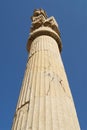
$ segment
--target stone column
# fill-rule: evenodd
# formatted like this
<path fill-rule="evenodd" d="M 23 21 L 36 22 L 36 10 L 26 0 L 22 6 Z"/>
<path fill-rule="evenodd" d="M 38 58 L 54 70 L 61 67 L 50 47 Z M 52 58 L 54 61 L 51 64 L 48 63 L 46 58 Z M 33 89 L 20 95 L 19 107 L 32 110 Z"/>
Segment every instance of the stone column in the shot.
<path fill-rule="evenodd" d="M 29 55 L 25 73 L 19 98 L 13 123 L 12 130 L 80 130 L 75 108 L 71 94 L 65 71 L 64 68 L 60 54 L 62 47 L 58 26 L 54 18 L 54 17 L 47 18 L 47 16 L 45 12 L 41 9 L 37 10 L 35 10 L 32 19 L 32 26 L 30 36 L 28 41 L 27 48 L 29 52 Z"/>

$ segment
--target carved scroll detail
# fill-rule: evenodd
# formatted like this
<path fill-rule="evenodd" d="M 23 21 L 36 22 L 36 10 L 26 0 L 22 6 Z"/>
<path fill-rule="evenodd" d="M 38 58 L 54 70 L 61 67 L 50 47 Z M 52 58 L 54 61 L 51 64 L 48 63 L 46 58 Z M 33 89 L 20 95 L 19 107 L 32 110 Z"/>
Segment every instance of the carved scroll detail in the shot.
<path fill-rule="evenodd" d="M 36 9 L 38 10 L 34 10 L 33 16 L 31 18 L 32 22 L 32 26 L 30 31 L 33 32 L 34 30 L 39 28 L 40 27 L 45 26 L 46 28 L 46 26 L 51 28 L 53 30 L 60 36 L 60 31 L 59 33 L 58 25 L 54 17 L 53 16 L 48 18 L 46 12 L 42 9 Z"/>

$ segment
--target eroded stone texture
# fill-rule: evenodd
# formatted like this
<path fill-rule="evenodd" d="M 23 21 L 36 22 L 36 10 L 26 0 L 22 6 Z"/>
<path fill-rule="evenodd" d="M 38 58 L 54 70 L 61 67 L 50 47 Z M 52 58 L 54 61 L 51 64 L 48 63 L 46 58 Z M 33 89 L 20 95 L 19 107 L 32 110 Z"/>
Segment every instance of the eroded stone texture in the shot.
<path fill-rule="evenodd" d="M 43 10 L 35 10 L 37 11 L 32 18 L 33 20 L 33 25 L 39 22 L 39 19 L 43 21 L 44 22 L 41 22 L 39 27 L 32 27 L 32 32 L 30 35 L 28 42 L 28 46 L 29 55 L 27 65 L 23 82 L 17 106 L 13 124 L 12 129 L 13 130 L 80 130 L 80 129 L 76 113 L 75 108 L 71 94 L 69 87 L 69 86 L 65 72 L 61 58 L 60 53 L 60 46 L 61 42 L 60 38 L 59 33 L 55 32 L 55 29 L 52 29 L 51 26 L 47 28 L 47 26 L 40 26 L 47 21 L 50 23 L 49 19 Z M 58 25 L 54 23 L 58 30 Z M 43 31 L 44 29 L 44 33 L 43 35 Z"/>

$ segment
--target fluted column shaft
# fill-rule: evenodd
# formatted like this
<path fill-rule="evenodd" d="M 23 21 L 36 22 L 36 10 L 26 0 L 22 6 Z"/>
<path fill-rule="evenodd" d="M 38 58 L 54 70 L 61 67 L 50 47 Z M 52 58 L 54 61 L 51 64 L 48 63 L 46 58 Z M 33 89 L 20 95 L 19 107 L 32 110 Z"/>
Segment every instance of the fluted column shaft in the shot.
<path fill-rule="evenodd" d="M 33 40 L 33 41 L 31 45 L 30 51 L 27 64 L 24 78 L 17 106 L 13 124 L 12 130 L 80 130 L 76 113 L 73 101 L 69 87 L 65 72 L 61 58 L 59 49 L 56 40 L 51 37 L 51 36 L 42 35 L 37 37 Z"/>

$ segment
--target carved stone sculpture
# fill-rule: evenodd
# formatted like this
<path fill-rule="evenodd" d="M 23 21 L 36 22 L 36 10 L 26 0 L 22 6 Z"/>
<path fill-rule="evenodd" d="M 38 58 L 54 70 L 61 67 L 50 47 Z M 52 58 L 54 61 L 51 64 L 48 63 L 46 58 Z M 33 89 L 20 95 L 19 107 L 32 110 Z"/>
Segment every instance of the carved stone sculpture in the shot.
<path fill-rule="evenodd" d="M 60 34 L 59 30 L 58 25 L 54 17 L 53 16 L 48 18 L 47 14 L 46 13 L 43 9 L 36 9 L 38 10 L 34 10 L 33 15 L 31 18 L 32 22 L 32 25 L 30 29 L 30 34 L 29 41 L 27 41 L 31 44 L 27 44 L 27 48 L 29 52 L 30 48 L 30 47 L 33 39 L 40 35 L 47 35 L 52 36 L 57 42 L 59 47 L 60 53 L 62 49 L 61 39 L 60 38 Z"/>
<path fill-rule="evenodd" d="M 30 34 L 27 45 L 27 49 L 29 53 L 26 69 L 19 98 L 17 105 L 13 123 L 12 130 L 80 130 L 80 128 L 77 117 L 73 100 L 69 86 L 64 68 L 61 58 L 61 54 L 60 54 L 62 46 L 59 30 L 56 21 L 53 17 L 48 18 L 47 15 L 44 10 L 40 9 L 34 11 L 32 18 L 31 16 L 32 21 L 32 25 Z"/>
<path fill-rule="evenodd" d="M 54 30 L 57 34 L 58 32 L 59 37 L 60 35 L 60 31 L 59 33 L 58 25 L 54 17 L 53 16 L 49 18 L 47 16 L 46 12 L 42 9 L 36 9 L 38 10 L 34 10 L 33 16 L 30 18 L 32 19 L 32 23 L 31 32 L 32 32 L 36 29 L 42 26 L 48 27 L 47 26 Z"/>

